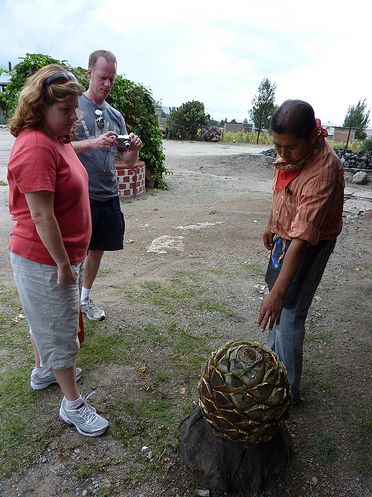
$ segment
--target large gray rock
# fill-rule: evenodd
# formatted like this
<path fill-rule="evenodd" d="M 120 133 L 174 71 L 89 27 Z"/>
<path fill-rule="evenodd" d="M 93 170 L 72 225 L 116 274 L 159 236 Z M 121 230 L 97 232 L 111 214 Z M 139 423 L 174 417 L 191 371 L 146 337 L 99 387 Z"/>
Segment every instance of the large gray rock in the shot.
<path fill-rule="evenodd" d="M 368 175 L 366 172 L 360 171 L 353 175 L 352 182 L 355 184 L 367 184 L 368 182 Z"/>

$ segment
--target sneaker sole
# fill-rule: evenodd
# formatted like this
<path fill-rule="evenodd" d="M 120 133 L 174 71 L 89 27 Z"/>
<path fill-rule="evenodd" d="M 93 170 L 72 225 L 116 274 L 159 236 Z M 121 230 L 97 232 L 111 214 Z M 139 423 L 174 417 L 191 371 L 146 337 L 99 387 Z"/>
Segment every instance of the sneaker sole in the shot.
<path fill-rule="evenodd" d="M 40 384 L 34 383 L 31 379 L 30 383 L 32 390 L 40 390 L 45 389 L 52 385 L 57 384 L 58 384 L 57 380 L 52 381 L 48 383 L 42 384 Z M 82 371 L 80 371 L 76 376 L 76 380 L 77 382 L 81 379 L 82 375 Z"/>
<path fill-rule="evenodd" d="M 62 412 L 60 408 L 58 419 L 63 423 L 69 426 L 73 426 L 78 432 L 84 436 L 89 437 L 97 437 L 101 435 L 107 430 L 108 426 L 98 431 L 93 433 L 89 433 L 85 432 L 82 430 L 75 424 L 68 419 L 64 417 L 63 413 Z"/>
<path fill-rule="evenodd" d="M 96 321 L 100 321 L 105 320 L 105 316 L 104 314 L 101 318 L 97 318 L 90 316 L 86 311 L 85 312 L 82 308 L 81 311 L 89 320 Z"/>

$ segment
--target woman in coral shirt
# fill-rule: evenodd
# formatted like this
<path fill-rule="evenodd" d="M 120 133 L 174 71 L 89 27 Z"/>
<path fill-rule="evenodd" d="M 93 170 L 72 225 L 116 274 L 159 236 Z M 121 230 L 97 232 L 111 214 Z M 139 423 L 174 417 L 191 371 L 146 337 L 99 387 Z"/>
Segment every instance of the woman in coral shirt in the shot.
<path fill-rule="evenodd" d="M 20 97 L 10 128 L 16 139 L 11 152 L 8 166 L 9 208 L 15 222 L 8 245 L 16 285 L 28 324 L 35 355 L 35 366 L 31 375 L 31 387 L 35 390 L 43 389 L 54 383 L 58 383 L 64 395 L 59 412 L 60 418 L 65 422 L 76 427 L 81 434 L 92 437 L 102 434 L 108 426 L 107 420 L 96 413 L 80 395 L 77 384 L 82 372 L 75 364 L 79 347 L 77 336 L 79 309 L 79 281 L 91 234 L 91 220 L 89 203 L 87 174 L 70 144 L 70 140 L 77 117 L 78 97 L 84 91 L 76 79 L 61 66 L 53 64 L 41 69 L 28 79 Z"/>

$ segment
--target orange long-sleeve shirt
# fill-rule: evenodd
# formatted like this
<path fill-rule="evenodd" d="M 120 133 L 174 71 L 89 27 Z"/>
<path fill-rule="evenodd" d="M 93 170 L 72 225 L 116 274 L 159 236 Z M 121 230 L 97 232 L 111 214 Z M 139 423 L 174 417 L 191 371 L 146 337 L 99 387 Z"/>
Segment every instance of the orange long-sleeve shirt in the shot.
<path fill-rule="evenodd" d="M 342 217 L 344 193 L 344 173 L 342 163 L 325 139 L 324 146 L 311 162 L 304 167 L 299 174 L 287 187 L 280 190 L 275 189 L 278 172 L 275 168 L 273 195 L 273 202 L 271 222 L 271 228 L 274 233 L 286 239 L 298 238 L 306 241 L 311 245 L 315 245 L 322 240 L 335 240 L 342 229 Z"/>

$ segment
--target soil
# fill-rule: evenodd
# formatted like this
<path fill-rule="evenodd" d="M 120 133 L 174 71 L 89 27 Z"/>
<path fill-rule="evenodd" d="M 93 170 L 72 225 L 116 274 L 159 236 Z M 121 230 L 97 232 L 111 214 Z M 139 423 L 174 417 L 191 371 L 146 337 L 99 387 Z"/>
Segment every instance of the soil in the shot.
<path fill-rule="evenodd" d="M 263 275 L 254 268 L 266 266 L 267 254 L 260 239 L 270 210 L 272 168 L 270 159 L 258 154 L 262 147 L 165 141 L 166 166 L 173 173 L 166 178 L 170 190 L 146 192 L 142 197 L 123 202 L 126 221 L 126 242 L 124 251 L 105 255 L 102 266 L 105 272 L 96 280 L 93 298 L 106 309 L 107 319 L 98 326 L 123 329 L 130 334 L 132 328 L 147 321 L 141 302 L 129 303 L 122 296 L 119 283 L 138 284 L 147 280 L 168 281 L 182 272 L 218 268 L 213 274 L 213 286 L 217 300 L 225 303 L 235 312 L 222 318 L 204 314 L 194 309 L 192 316 L 180 313 L 179 318 L 183 327 L 201 335 L 212 328 L 216 331 L 210 345 L 211 351 L 231 339 L 265 341 L 265 336 L 257 330 L 257 315 L 262 296 Z M 276 489 L 263 492 L 266 497 L 368 497 L 372 495 L 369 437 L 371 433 L 371 330 L 372 296 L 371 284 L 372 264 L 371 224 L 372 217 L 371 185 L 357 186 L 347 182 L 348 192 L 353 197 L 345 202 L 344 227 L 315 298 L 308 317 L 305 350 L 303 404 L 294 410 L 287 425 L 293 440 L 294 456 L 288 471 Z M 22 466 L 5 481 L 0 482 L 0 495 L 6 497 L 34 497 L 104 495 L 90 478 L 79 480 L 69 477 L 73 462 L 80 459 L 92 464 L 123 450 L 122 445 L 108 434 L 88 445 L 74 430 L 65 429 L 51 442 L 42 459 Z M 124 497 L 180 497 L 197 495 L 192 475 L 178 458 L 176 443 L 173 462 L 166 476 L 138 485 L 134 482 L 113 495 Z M 138 387 L 137 372 L 119 365 L 105 372 L 99 367 L 88 372 L 85 387 L 99 383 L 101 390 L 109 389 L 111 397 Z M 12 282 L 6 251 L 6 243 L 11 223 L 7 213 L 6 186 L 0 186 L 0 267 L 2 278 Z M 147 364 L 150 371 L 155 372 L 164 359 L 150 350 L 143 350 L 138 360 Z M 106 467 L 107 478 L 119 484 L 123 474 L 123 464 Z M 11 145 L 5 130 L 0 130 L 0 157 Z M 363 432 L 358 421 L 367 412 L 370 428 Z M 57 402 L 57 392 L 49 403 Z M 103 399 L 98 397 L 95 403 L 98 407 Z"/>

